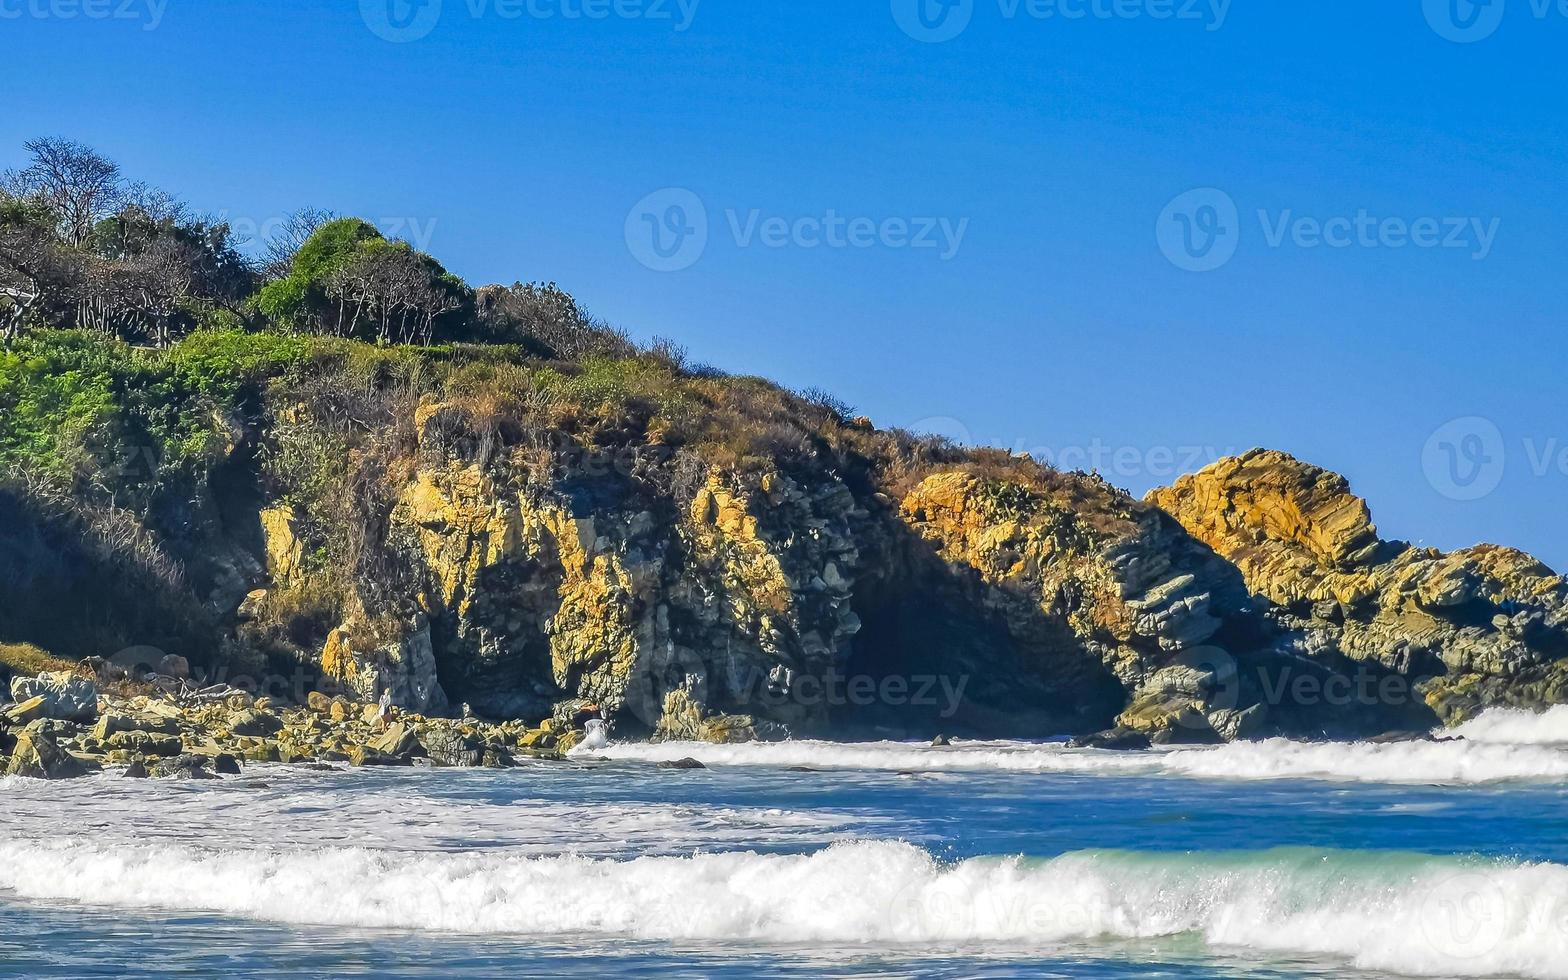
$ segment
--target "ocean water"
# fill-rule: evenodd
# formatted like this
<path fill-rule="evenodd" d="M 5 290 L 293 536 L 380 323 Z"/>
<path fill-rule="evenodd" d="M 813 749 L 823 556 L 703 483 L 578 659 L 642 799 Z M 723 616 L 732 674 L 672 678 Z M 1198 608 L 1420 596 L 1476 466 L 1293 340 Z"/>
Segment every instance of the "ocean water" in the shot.
<path fill-rule="evenodd" d="M 723 746 L 617 744 L 566 764 L 534 764 L 507 771 L 318 771 L 259 766 L 224 782 L 150 782 L 106 776 L 60 784 L 0 779 L 0 976 L 799 977 L 1568 977 L 1568 708 L 1540 716 L 1495 712 L 1464 728 L 1461 743 L 1310 745 L 1282 741 L 1125 755 L 1044 743 L 963 743 L 944 749 L 898 743 Z M 707 770 L 661 770 L 651 763 L 691 756 L 710 764 Z"/>

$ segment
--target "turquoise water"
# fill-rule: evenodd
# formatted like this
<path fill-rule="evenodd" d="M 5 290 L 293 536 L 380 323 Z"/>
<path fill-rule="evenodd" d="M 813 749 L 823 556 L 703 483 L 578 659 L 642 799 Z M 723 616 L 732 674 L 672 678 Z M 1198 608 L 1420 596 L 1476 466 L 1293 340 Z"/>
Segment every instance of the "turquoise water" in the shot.
<path fill-rule="evenodd" d="M 35 976 L 443 976 L 1091 977 L 1568 976 L 1568 785 L 1555 773 L 1560 747 L 1527 736 L 1508 742 L 1356 747 L 1342 756 L 1385 778 L 1326 773 L 1315 748 L 1284 743 L 1157 758 L 1070 751 L 1059 745 L 848 746 L 796 743 L 788 752 L 820 760 L 815 772 L 791 771 L 774 749 L 611 746 L 608 759 L 498 771 L 291 771 L 275 766 L 220 783 L 151 783 L 106 777 L 62 785 L 0 780 L 0 974 Z M 658 770 L 648 757 L 705 754 L 712 769 Z M 1388 782 L 1398 770 L 1447 774 L 1434 785 Z"/>

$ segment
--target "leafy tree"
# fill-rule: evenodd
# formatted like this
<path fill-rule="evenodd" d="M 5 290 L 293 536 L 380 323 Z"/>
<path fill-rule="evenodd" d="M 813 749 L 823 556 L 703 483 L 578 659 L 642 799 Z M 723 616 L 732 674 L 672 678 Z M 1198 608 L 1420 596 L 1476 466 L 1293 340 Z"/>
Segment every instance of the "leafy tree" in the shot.
<path fill-rule="evenodd" d="M 351 259 L 361 242 L 383 239 L 381 235 L 372 225 L 359 219 L 348 218 L 330 221 L 316 229 L 294 253 L 288 274 L 267 284 L 256 297 L 256 309 L 279 325 L 307 331 L 326 331 L 334 313 L 341 319 L 342 308 L 332 304 L 327 293 L 327 281 L 337 268 Z"/>
<path fill-rule="evenodd" d="M 472 306 L 471 293 L 461 280 L 447 272 L 436 260 L 405 243 L 388 241 L 368 223 L 355 219 L 339 219 L 319 227 L 295 253 L 289 275 L 262 288 L 256 307 L 272 319 L 299 329 L 330 333 L 344 337 L 371 336 L 379 342 L 430 343 L 441 325 L 466 319 L 462 314 Z"/>

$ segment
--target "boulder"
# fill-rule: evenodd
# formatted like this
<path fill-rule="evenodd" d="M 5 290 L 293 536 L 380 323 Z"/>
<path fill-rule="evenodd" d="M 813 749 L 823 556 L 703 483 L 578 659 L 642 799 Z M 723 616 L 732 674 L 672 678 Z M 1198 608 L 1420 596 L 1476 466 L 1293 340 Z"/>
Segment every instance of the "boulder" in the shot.
<path fill-rule="evenodd" d="M 210 760 L 207 756 L 191 753 L 187 753 L 155 763 L 148 771 L 153 778 L 189 780 L 208 780 L 218 778 L 208 768 Z"/>
<path fill-rule="evenodd" d="M 53 737 L 40 728 L 30 726 L 18 735 L 15 747 L 5 773 L 6 775 L 51 780 L 75 778 L 95 773 L 100 769 L 99 764 L 77 758 L 60 747 Z"/>
<path fill-rule="evenodd" d="M 141 731 L 118 732 L 102 742 L 107 750 L 159 757 L 176 757 L 182 754 L 184 748 L 181 738 L 177 736 L 159 735 Z"/>
<path fill-rule="evenodd" d="M 1134 751 L 1145 750 L 1151 747 L 1151 739 L 1147 734 L 1122 727 L 1073 739 L 1069 744 L 1069 748 L 1089 748 L 1113 751 Z"/>
<path fill-rule="evenodd" d="M 107 741 L 117 734 L 139 732 L 153 735 L 176 736 L 180 733 L 179 719 L 173 717 L 130 714 L 110 709 L 100 716 L 97 724 L 92 731 L 92 736 L 101 741 Z"/>
<path fill-rule="evenodd" d="M 20 704 L 36 698 L 44 699 L 36 711 L 40 717 L 72 721 L 92 721 L 97 714 L 98 687 L 93 681 L 69 672 L 42 673 L 34 678 L 21 677 L 13 678 L 11 684 L 12 699 Z"/>
<path fill-rule="evenodd" d="M 413 760 L 407 755 L 386 754 L 374 751 L 362 746 L 357 746 L 349 753 L 347 761 L 354 767 L 407 767 L 413 765 Z"/>
<path fill-rule="evenodd" d="M 437 765 L 451 767 L 477 767 L 482 763 L 484 756 L 484 746 L 477 738 L 453 729 L 441 727 L 429 729 L 419 734 L 419 741 L 428 757 Z"/>
<path fill-rule="evenodd" d="M 411 754 L 420 748 L 419 738 L 413 730 L 403 723 L 395 723 L 377 737 L 368 742 L 366 747 L 372 752 L 387 756 L 402 756 Z"/>
<path fill-rule="evenodd" d="M 276 715 L 253 707 L 235 712 L 229 717 L 228 726 L 234 735 L 244 737 L 273 737 L 283 730 L 283 722 Z"/>
<path fill-rule="evenodd" d="M 321 656 L 323 673 L 363 703 L 378 703 L 383 694 L 389 694 L 394 705 L 404 710 L 424 714 L 436 713 L 445 710 L 449 703 L 438 679 L 430 631 L 422 621 L 416 621 L 402 638 L 377 644 L 360 642 L 354 630 L 346 626 L 331 631 Z"/>
<path fill-rule="evenodd" d="M 158 666 L 158 672 L 162 675 L 185 681 L 191 677 L 190 665 L 187 659 L 181 656 L 170 654 L 160 659 Z"/>
<path fill-rule="evenodd" d="M 692 758 L 683 758 L 678 760 L 668 760 L 658 763 L 658 768 L 669 770 L 700 770 L 709 768 L 704 763 Z"/>
<path fill-rule="evenodd" d="M 24 702 L 12 706 L 4 713 L 4 717 L 9 723 L 21 725 L 43 717 L 46 703 L 46 699 L 41 696 L 31 698 Z"/>

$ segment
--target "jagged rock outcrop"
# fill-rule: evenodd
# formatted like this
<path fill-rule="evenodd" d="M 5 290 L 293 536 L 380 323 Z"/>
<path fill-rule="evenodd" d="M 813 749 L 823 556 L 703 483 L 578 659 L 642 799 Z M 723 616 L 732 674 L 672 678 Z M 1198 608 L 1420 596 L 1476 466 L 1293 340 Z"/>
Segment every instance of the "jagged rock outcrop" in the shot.
<path fill-rule="evenodd" d="M 745 737 L 825 723 L 823 707 L 788 695 L 797 677 L 820 674 L 844 652 L 860 624 L 848 603 L 858 552 L 850 523 L 859 514 L 853 495 L 840 483 L 807 490 L 780 473 L 764 473 L 748 483 L 713 471 L 688 499 L 573 495 L 572 488 L 503 479 L 527 464 L 517 461 L 489 468 L 451 464 L 420 469 L 401 495 L 392 516 L 393 531 L 425 570 L 426 586 L 416 601 L 437 629 L 438 659 L 454 696 L 484 713 L 507 717 L 551 715 L 553 703 L 567 698 L 590 704 L 652 732 L 731 731 Z M 773 702 L 754 723 L 703 723 L 732 712 L 742 717 L 763 698 Z M 421 413 L 427 425 L 442 411 L 428 406 Z M 678 692 L 679 709 L 667 712 L 665 701 Z"/>
<path fill-rule="evenodd" d="M 1380 539 L 1366 503 L 1352 493 L 1345 479 L 1279 452 L 1255 450 L 1237 458 L 1226 459 L 1149 495 L 1148 500 L 1171 514 L 1195 537 L 1238 568 L 1250 590 L 1271 604 L 1270 615 L 1287 633 L 1287 648 L 1303 656 L 1341 655 L 1354 661 L 1373 663 L 1411 679 L 1420 697 L 1444 722 L 1458 722 L 1491 705 L 1540 706 L 1568 702 L 1568 584 L 1529 554 L 1485 544 L 1447 554 Z"/>
<path fill-rule="evenodd" d="M 439 680 L 428 627 L 416 620 L 400 637 L 361 639 L 354 627 L 340 627 L 330 633 L 320 661 L 322 673 L 326 678 L 363 701 L 376 702 L 384 695 L 389 695 L 393 703 L 409 710 L 433 713 L 445 710 L 449 703 Z"/>
<path fill-rule="evenodd" d="M 1244 585 L 1234 569 L 1196 544 L 1165 516 L 1087 478 L 1061 478 L 1057 487 L 1033 486 L 954 472 L 930 476 L 902 501 L 901 516 L 944 561 L 972 573 L 978 602 L 999 612 L 1006 623 L 1010 647 L 1018 652 L 1018 668 L 1009 671 L 1005 660 L 973 664 L 973 670 L 1004 688 L 1000 697 L 1055 705 L 1065 718 L 1076 701 L 1080 727 L 1109 711 L 1123 726 L 1167 740 L 1204 741 L 1257 730 L 1268 713 L 1256 691 L 1238 688 L 1236 660 L 1252 656 L 1245 637 L 1251 614 Z M 1194 670 L 1200 660 L 1221 665 L 1219 675 Z"/>
<path fill-rule="evenodd" d="M 33 677 L 17 677 L 12 679 L 10 687 L 12 700 L 21 704 L 34 701 L 31 717 L 69 721 L 91 720 L 97 713 L 98 687 L 92 680 L 67 672 L 46 672 Z"/>

